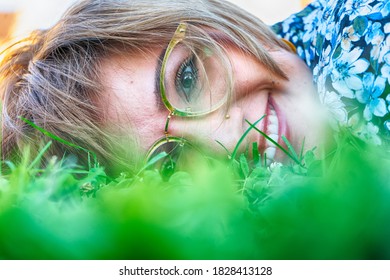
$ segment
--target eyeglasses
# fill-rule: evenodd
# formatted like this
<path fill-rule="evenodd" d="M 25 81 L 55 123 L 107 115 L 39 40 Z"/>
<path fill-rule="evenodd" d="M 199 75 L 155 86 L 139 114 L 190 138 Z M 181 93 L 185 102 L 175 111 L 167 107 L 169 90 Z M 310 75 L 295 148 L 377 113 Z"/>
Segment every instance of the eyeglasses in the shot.
<path fill-rule="evenodd" d="M 147 154 L 147 162 L 162 152 L 167 152 L 168 162 L 165 158 L 161 165 L 171 165 L 171 169 L 176 164 L 176 160 L 180 158 L 179 154 L 188 149 L 196 150 L 196 148 L 183 138 L 171 136 L 169 134 L 169 123 L 172 116 L 187 117 L 196 117 L 208 114 L 218 109 L 227 102 L 229 95 L 229 71 L 230 65 L 228 60 L 221 47 L 213 40 L 208 37 L 204 30 L 186 23 L 180 23 L 166 49 L 161 66 L 160 79 L 160 84 L 161 100 L 169 112 L 164 129 L 164 137 L 155 142 L 149 150 Z"/>
<path fill-rule="evenodd" d="M 160 75 L 160 88 L 162 101 L 171 114 L 183 117 L 191 117 L 205 115 L 217 109 L 224 104 L 227 98 L 227 85 L 226 78 L 228 74 L 227 65 L 227 59 L 223 60 L 224 54 L 222 49 L 214 42 L 205 37 L 207 33 L 200 29 L 186 23 L 180 23 L 167 47 L 163 60 Z"/>

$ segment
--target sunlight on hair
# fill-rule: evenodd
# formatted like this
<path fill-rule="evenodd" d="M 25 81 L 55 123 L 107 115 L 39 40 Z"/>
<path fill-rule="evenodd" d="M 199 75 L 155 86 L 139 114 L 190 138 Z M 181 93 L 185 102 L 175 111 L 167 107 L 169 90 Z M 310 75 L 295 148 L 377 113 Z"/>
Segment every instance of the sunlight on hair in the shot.
<path fill-rule="evenodd" d="M 53 1 L 39 0 L 32 1 L 26 0 L 21 0 L 11 3 L 4 1 L 0 1 L 0 12 L 5 11 L 9 12 L 11 11 L 18 12 L 20 15 L 16 24 L 13 37 L 18 37 L 26 35 L 34 29 L 47 28 L 54 24 L 68 7 L 76 1 L 74 0 L 51 0 Z M 312 0 L 292 0 L 288 1 L 282 0 L 276 0 L 272 1 L 264 0 L 257 1 L 249 0 L 228 0 L 231 2 L 254 14 L 268 24 L 271 24 L 284 19 L 291 14 L 298 11 L 303 7 L 307 5 Z"/>

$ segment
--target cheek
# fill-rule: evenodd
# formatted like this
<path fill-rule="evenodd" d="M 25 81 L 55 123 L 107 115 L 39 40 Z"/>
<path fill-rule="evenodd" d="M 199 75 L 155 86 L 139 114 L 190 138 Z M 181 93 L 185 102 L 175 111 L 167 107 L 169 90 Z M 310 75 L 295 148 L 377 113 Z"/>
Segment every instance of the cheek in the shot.
<path fill-rule="evenodd" d="M 308 67 L 300 58 L 295 55 L 291 54 L 292 55 L 287 55 L 287 62 L 283 64 L 283 69 L 287 75 L 288 79 L 289 79 L 288 83 L 289 89 L 292 93 L 300 94 L 301 91 L 313 94 L 314 90 L 312 73 Z"/>
<path fill-rule="evenodd" d="M 145 108 L 139 108 L 141 109 L 138 113 L 127 116 L 130 119 L 131 116 L 131 123 L 122 123 L 121 126 L 123 132 L 129 134 L 131 133 L 130 137 L 135 138 L 141 150 L 146 151 L 152 146 L 155 141 L 164 136 L 164 129 L 167 115 L 162 112 L 150 110 L 149 111 Z"/>
<path fill-rule="evenodd" d="M 322 134 L 323 126 L 323 109 L 319 101 L 313 84 L 311 71 L 301 59 L 295 55 L 288 53 L 278 53 L 278 57 L 274 58 L 281 63 L 282 69 L 288 77 L 288 81 L 281 81 L 278 89 L 274 95 L 274 99 L 282 112 L 286 120 L 289 132 L 290 141 L 296 147 L 300 148 L 305 138 L 305 148 L 311 148 L 319 143 L 318 138 Z"/>
<path fill-rule="evenodd" d="M 123 96 L 112 93 L 107 95 L 98 103 L 104 113 L 104 125 L 107 129 L 111 133 L 124 139 L 127 138 L 129 142 L 135 143 L 143 151 L 147 151 L 154 142 L 161 137 L 164 136 L 164 129 L 166 118 L 168 113 L 160 110 L 155 105 L 154 95 L 152 98 L 143 98 L 142 103 L 137 96 L 132 96 L 135 98 L 123 98 Z"/>
<path fill-rule="evenodd" d="M 166 117 L 165 115 L 159 115 L 153 114 L 155 115 L 146 116 L 141 120 L 140 118 L 138 122 L 136 122 L 135 127 L 136 133 L 139 139 L 139 145 L 142 150 L 146 151 L 152 146 L 154 142 L 163 137 L 164 137 L 164 129 L 165 125 Z"/>
<path fill-rule="evenodd" d="M 232 151 L 243 133 L 243 123 L 244 115 L 241 109 L 236 107 L 231 107 L 229 111 L 229 118 L 225 118 L 226 114 L 222 111 L 218 111 L 206 116 L 197 118 L 181 118 L 177 117 L 172 119 L 169 129 L 169 134 L 173 136 L 185 138 L 191 142 L 201 146 L 206 150 L 208 150 L 213 154 L 219 154 L 226 155 L 226 152 L 218 142 L 219 142 L 230 151 Z"/>

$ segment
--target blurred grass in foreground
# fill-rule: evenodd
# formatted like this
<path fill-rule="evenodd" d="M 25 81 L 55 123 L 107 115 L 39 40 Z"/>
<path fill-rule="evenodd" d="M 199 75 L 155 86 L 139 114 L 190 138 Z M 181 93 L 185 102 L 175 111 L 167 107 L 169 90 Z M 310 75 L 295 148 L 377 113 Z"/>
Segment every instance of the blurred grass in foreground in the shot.
<path fill-rule="evenodd" d="M 232 164 L 215 161 L 212 168 L 202 169 L 195 173 L 175 172 L 168 182 L 163 181 L 156 170 L 147 170 L 135 177 L 128 177 L 124 174 L 109 183 L 102 168 L 96 167 L 89 170 L 82 176 L 74 174 L 82 173 L 71 160 L 53 160 L 41 171 L 37 163 L 29 159 L 27 150 L 25 161 L 16 166 L 7 162 L 11 172 L 0 177 L 0 259 L 390 259 L 390 182 L 389 147 L 374 147 L 360 142 L 347 134 L 341 134 L 335 148 L 323 159 L 318 159 L 309 151 L 303 159 L 304 168 L 297 164 L 274 165 L 270 168 L 259 165 L 251 166 L 244 157 Z"/>

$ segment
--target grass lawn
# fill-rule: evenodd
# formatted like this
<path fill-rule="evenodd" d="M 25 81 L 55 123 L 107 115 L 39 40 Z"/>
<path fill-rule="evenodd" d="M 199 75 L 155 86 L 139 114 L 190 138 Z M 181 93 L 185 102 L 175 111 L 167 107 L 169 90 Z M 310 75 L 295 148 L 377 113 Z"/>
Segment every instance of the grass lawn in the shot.
<path fill-rule="evenodd" d="M 53 159 L 47 163 L 44 169 L 40 169 L 41 155 L 32 160 L 27 150 L 21 163 L 4 162 L 7 172 L 3 170 L 0 180 L 0 259 L 390 259 L 390 166 L 389 146 L 378 147 L 363 143 L 346 132 L 342 132 L 337 138 L 336 144 L 320 157 L 310 151 L 304 154 L 291 153 L 290 161 L 283 164 L 264 165 L 261 158 L 235 154 L 231 160 L 226 162 L 211 159 L 206 166 L 201 166 L 190 172 L 176 171 L 168 178 L 152 167 L 143 169 L 135 175 L 130 176 L 123 172 L 118 178 L 107 178 L 104 167 L 95 164 L 87 168 L 78 167 L 71 159 Z"/>

